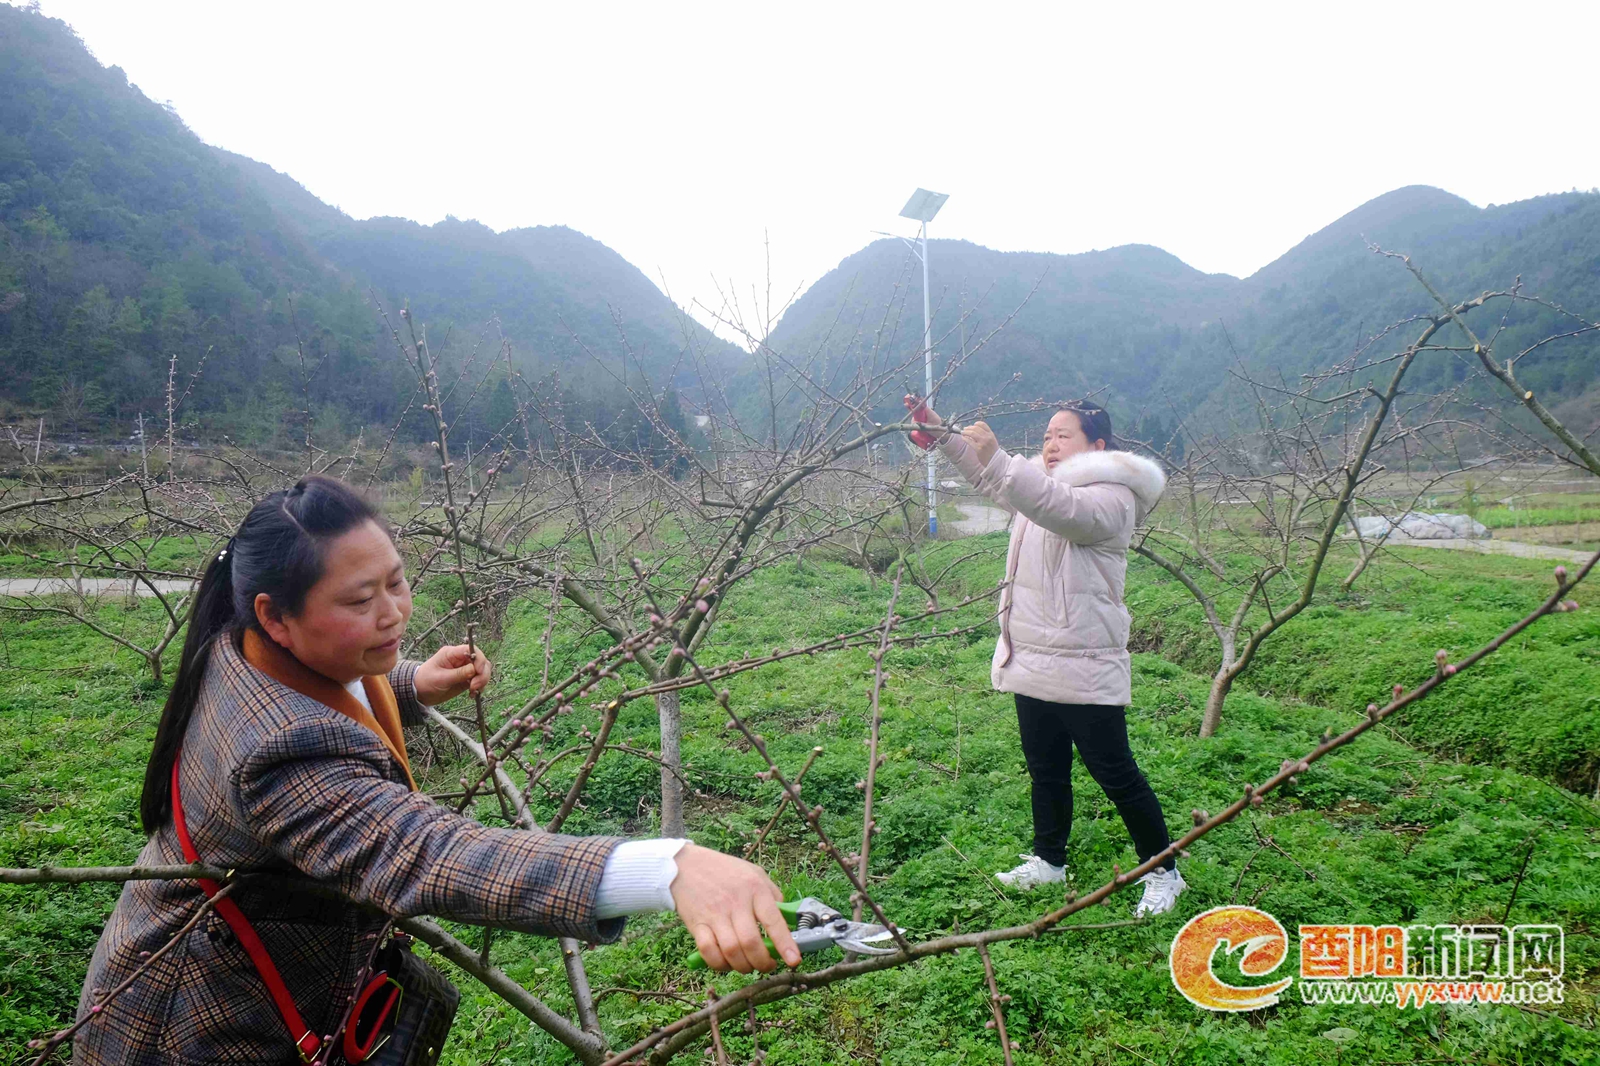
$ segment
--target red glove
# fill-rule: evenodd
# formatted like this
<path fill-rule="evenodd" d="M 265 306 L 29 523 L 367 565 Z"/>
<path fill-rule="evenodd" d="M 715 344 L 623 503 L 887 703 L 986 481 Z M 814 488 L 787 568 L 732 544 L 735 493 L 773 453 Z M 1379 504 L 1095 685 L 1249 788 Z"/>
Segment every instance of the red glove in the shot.
<path fill-rule="evenodd" d="M 925 401 L 913 395 L 908 394 L 904 399 L 905 406 L 911 414 L 912 419 L 919 424 L 927 422 L 928 412 Z M 912 431 L 909 435 L 912 442 L 924 450 L 929 450 L 934 446 L 936 439 L 932 434 L 920 430 Z"/>

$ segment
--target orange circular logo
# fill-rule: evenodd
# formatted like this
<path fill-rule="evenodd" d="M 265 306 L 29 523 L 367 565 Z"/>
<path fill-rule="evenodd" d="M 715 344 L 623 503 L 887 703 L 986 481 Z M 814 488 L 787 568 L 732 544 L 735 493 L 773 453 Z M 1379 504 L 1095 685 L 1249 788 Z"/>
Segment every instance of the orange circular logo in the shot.
<path fill-rule="evenodd" d="M 1214 1011 L 1247 1011 L 1277 1004 L 1280 992 L 1293 981 L 1288 977 L 1260 986 L 1239 986 L 1220 979 L 1211 967 L 1220 947 L 1223 956 L 1238 954 L 1238 972 L 1249 977 L 1262 977 L 1276 970 L 1288 955 L 1287 931 L 1272 915 L 1249 906 L 1224 905 L 1199 913 L 1184 925 L 1172 942 L 1168 961 L 1175 988 L 1197 1006 Z"/>

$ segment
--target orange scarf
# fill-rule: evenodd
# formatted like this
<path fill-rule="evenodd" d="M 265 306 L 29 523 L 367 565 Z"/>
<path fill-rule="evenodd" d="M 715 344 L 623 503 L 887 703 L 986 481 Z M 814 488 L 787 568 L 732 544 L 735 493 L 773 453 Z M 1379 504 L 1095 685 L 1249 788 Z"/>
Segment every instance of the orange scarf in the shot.
<path fill-rule="evenodd" d="M 338 712 L 375 733 L 400 764 L 413 791 L 416 787 L 407 755 L 397 700 L 387 678 L 381 674 L 362 677 L 363 687 L 372 708 L 370 712 L 343 686 L 306 666 L 284 648 L 251 628 L 244 631 L 243 654 L 253 667 L 282 684 Z"/>

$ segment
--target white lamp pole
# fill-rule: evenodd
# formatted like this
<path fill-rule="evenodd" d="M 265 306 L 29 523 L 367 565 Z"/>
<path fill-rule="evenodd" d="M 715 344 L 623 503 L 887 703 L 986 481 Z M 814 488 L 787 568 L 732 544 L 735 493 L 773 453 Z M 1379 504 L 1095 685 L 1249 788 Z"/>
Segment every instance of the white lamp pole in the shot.
<path fill-rule="evenodd" d="M 927 231 L 927 224 L 938 212 L 949 196 L 918 188 L 901 211 L 900 216 L 919 221 L 920 252 L 912 242 L 906 242 L 920 258 L 923 270 L 924 338 L 925 380 L 924 399 L 928 397 L 933 388 L 933 354 L 931 334 L 931 313 Z M 931 448 L 927 455 L 926 485 L 928 508 L 928 530 L 930 538 L 937 535 L 936 497 L 936 457 Z"/>
<path fill-rule="evenodd" d="M 930 297 L 929 290 L 929 270 L 927 248 L 927 225 L 924 221 L 920 227 L 922 251 L 924 320 L 925 383 L 924 398 L 931 393 L 933 386 Z M 936 459 L 934 451 L 930 448 L 927 453 L 927 469 L 928 533 L 931 539 L 937 536 L 936 489 Z"/>

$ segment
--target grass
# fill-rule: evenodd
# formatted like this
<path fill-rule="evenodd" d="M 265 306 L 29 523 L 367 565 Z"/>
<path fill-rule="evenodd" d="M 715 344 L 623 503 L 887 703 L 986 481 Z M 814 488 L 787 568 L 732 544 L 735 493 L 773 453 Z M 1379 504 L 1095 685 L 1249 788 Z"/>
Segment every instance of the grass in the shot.
<path fill-rule="evenodd" d="M 1479 509 L 1477 519 L 1491 529 L 1561 525 L 1600 521 L 1600 499 L 1575 499 L 1569 496 L 1540 497 L 1532 506 L 1513 508 L 1502 506 Z"/>
<path fill-rule="evenodd" d="M 1266 642 L 1240 684 L 1255 692 L 1337 708 L 1359 708 L 1386 695 L 1393 683 L 1415 684 L 1433 670 L 1433 651 L 1443 647 L 1454 659 L 1482 645 L 1526 613 L 1553 589 L 1553 562 L 1398 547 L 1366 573 L 1348 595 L 1338 585 L 1351 561 L 1335 555 L 1313 605 Z M 1586 584 L 1574 592 L 1581 610 L 1548 617 L 1497 656 L 1410 712 L 1396 728 L 1410 740 L 1450 757 L 1511 767 L 1590 794 L 1600 773 L 1600 690 L 1594 669 L 1600 664 L 1600 619 L 1594 587 Z M 1132 558 L 1127 602 L 1134 615 L 1135 643 L 1198 671 L 1214 671 L 1218 647 L 1190 593 L 1142 558 Z M 1282 583 L 1272 593 L 1282 600 L 1290 596 Z"/>
<path fill-rule="evenodd" d="M 1449 761 L 1405 742 L 1420 717 L 1330 757 L 1258 811 L 1200 842 L 1182 868 L 1192 887 L 1175 914 L 1141 926 L 1059 932 L 992 950 L 1020 1063 L 1288 1064 L 1311 1060 L 1383 1062 L 1593 1063 L 1600 1055 L 1594 1023 L 1600 966 L 1599 812 L 1580 799 L 1512 770 Z M 916 937 L 1018 922 L 1049 908 L 1060 894 L 1004 895 L 989 877 L 1028 845 L 1027 783 L 1009 699 L 987 689 L 991 634 L 889 654 L 873 889 L 887 910 Z M 1206 680 L 1155 654 L 1136 655 L 1130 729 L 1134 748 L 1177 833 L 1193 808 L 1216 809 L 1330 728 L 1348 727 L 1367 672 L 1387 688 L 1387 665 L 1422 671 L 1427 661 L 1370 642 L 1418 626 L 1476 630 L 1542 592 L 1548 568 L 1500 569 L 1516 560 L 1470 560 L 1495 570 L 1474 580 L 1451 560 L 1426 559 L 1418 572 L 1386 565 L 1360 598 L 1285 634 L 1281 657 L 1264 664 L 1262 691 L 1237 691 L 1218 739 L 1196 738 Z M 1256 903 L 1292 929 L 1298 922 L 1500 922 L 1529 842 L 1533 849 L 1510 921 L 1562 922 L 1566 930 L 1567 997 L 1556 1019 L 1507 1007 L 1409 1010 L 1283 1004 L 1246 1015 L 1209 1015 L 1179 997 L 1166 975 L 1166 948 L 1184 918 L 1231 899 Z M 160 698 L 132 658 L 55 621 L 0 622 L 0 866 L 128 862 L 141 844 L 134 804 Z M 770 1063 L 998 1063 L 978 958 L 969 952 L 857 980 L 761 1011 Z M 733 682 L 733 697 L 786 768 L 798 768 L 814 744 L 825 748 L 805 782 L 835 840 L 858 835 L 870 660 L 857 651 L 784 662 Z M 18 1061 L 21 1042 L 66 1018 L 117 886 L 0 888 L 0 1064 Z M 728 602 L 705 659 L 857 628 L 880 619 L 888 585 L 834 562 L 810 561 L 762 571 Z M 755 779 L 760 759 L 731 740 L 708 693 L 685 693 L 684 757 L 704 797 L 690 800 L 690 832 L 702 843 L 735 851 L 776 808 L 776 786 Z M 708 979 L 681 967 L 692 941 L 670 915 L 633 919 L 622 942 L 586 954 L 595 988 L 667 988 L 700 999 Z M 457 972 L 464 999 L 445 1062 L 481 1063 L 502 1039 L 504 1062 L 570 1062 L 562 1049 Z M 571 831 L 653 832 L 656 768 L 616 754 L 602 761 Z M 1095 884 L 1136 860 L 1116 813 L 1079 767 L 1077 820 L 1069 862 L 1075 888 Z M 846 904 L 848 884 L 815 853 L 790 815 L 761 857 L 785 889 Z M 517 603 L 506 616 L 497 707 L 540 673 L 544 604 Z M 505 933 L 495 938 L 493 960 L 559 1009 L 569 1004 L 554 942 Z M 1593 636 L 1583 614 L 1547 619 L 1510 662 L 1571 663 Z M 608 1038 L 622 1048 L 684 1007 L 612 992 L 600 1004 Z M 1391 626 L 1347 638 L 1362 669 L 1298 672 L 1290 660 L 1330 636 L 1343 616 L 1387 619 Z M 1134 568 L 1129 595 L 1141 620 L 1160 616 L 1172 650 L 1180 618 L 1147 572 Z M 628 706 L 615 734 L 651 746 L 657 737 L 652 706 Z M 753 1047 L 741 1026 L 724 1027 L 732 1061 L 749 1061 Z M 1508 729 L 1537 721 L 1534 692 L 1516 698 Z M 1126 919 L 1133 901 L 1125 895 L 1077 922 Z M 974 561 L 962 577 L 974 590 L 993 580 L 996 562 Z M 571 661 L 586 648 L 563 630 L 556 662 Z M 1297 687 L 1330 706 L 1263 694 Z M 439 765 L 428 775 L 442 788 L 456 773 Z M 1434 628 L 1405 640 L 1432 651 Z M 710 983 L 726 992 L 746 979 L 720 975 Z M 1339 1028 L 1356 1034 L 1341 1044 L 1324 1035 Z"/>
<path fill-rule="evenodd" d="M 102 554 L 87 546 L 79 545 L 72 553 L 56 548 L 30 549 L 26 555 L 16 551 L 0 553 L 0 576 L 70 576 L 71 572 L 63 564 L 75 559 L 84 577 L 125 577 L 118 571 L 106 569 L 103 564 L 109 561 L 113 564 L 156 571 L 184 572 L 203 566 L 211 540 L 188 535 L 163 537 L 158 541 L 137 539 L 119 547 L 109 560 Z"/>

